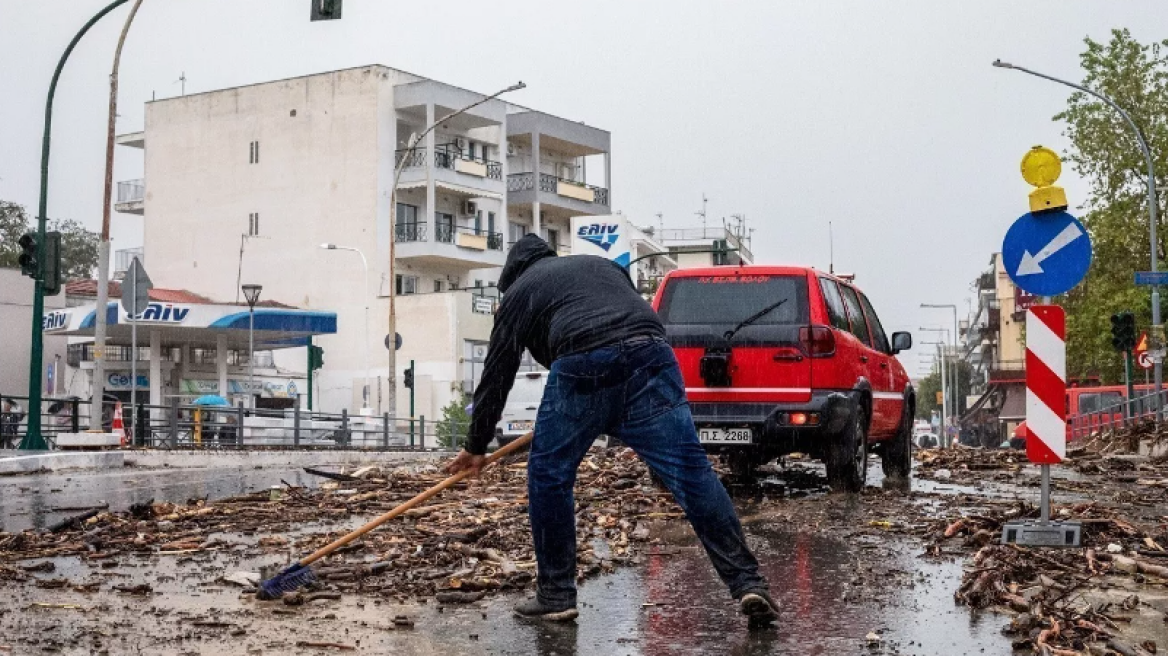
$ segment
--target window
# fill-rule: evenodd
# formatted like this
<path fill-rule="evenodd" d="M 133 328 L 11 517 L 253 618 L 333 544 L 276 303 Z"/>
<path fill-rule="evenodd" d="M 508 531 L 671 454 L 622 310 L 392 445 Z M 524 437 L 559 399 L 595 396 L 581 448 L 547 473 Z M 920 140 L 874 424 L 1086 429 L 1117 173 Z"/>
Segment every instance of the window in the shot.
<path fill-rule="evenodd" d="M 829 279 L 824 278 L 820 278 L 820 286 L 825 299 L 825 303 L 832 326 L 838 329 L 846 331 L 850 331 L 850 327 L 848 321 L 843 299 L 835 282 Z"/>
<path fill-rule="evenodd" d="M 872 346 L 871 337 L 855 290 L 847 285 L 840 286 L 844 299 L 848 314 L 850 326 L 850 332 L 856 336 L 861 342 L 868 346 Z"/>
<path fill-rule="evenodd" d="M 736 279 L 725 277 L 682 277 L 673 279 L 665 288 L 660 307 L 661 318 L 667 324 L 714 325 L 731 327 L 780 300 L 784 303 L 754 321 L 755 326 L 804 324 L 808 322 L 806 278 L 802 277 L 757 275 Z"/>
<path fill-rule="evenodd" d="M 1114 412 L 1122 412 L 1122 409 L 1113 407 L 1124 402 L 1124 396 L 1119 392 L 1109 391 L 1100 393 L 1084 393 L 1079 396 L 1079 412 L 1083 414 L 1098 412 L 1105 409 L 1109 409 Z"/>
<path fill-rule="evenodd" d="M 868 322 L 873 334 L 873 341 L 876 349 L 885 353 L 891 353 L 891 349 L 886 334 L 881 325 L 873 307 L 867 297 L 861 293 L 860 298 L 864 311 L 867 316 Z"/>
<path fill-rule="evenodd" d="M 482 233 L 482 228 L 483 210 L 477 210 L 475 214 L 474 221 L 474 233 L 478 235 Z"/>
<path fill-rule="evenodd" d="M 558 253 L 559 251 L 559 230 L 553 229 L 547 229 L 547 243 L 552 250 Z"/>
<path fill-rule="evenodd" d="M 397 222 L 399 225 L 406 224 L 417 224 L 418 208 L 419 207 L 398 202 L 397 205 Z"/>
<path fill-rule="evenodd" d="M 454 227 L 455 223 L 453 214 L 438 212 L 435 214 L 436 222 L 436 241 L 446 243 L 453 243 L 454 239 Z"/>
<path fill-rule="evenodd" d="M 477 288 L 475 289 L 482 288 L 483 284 L 483 280 L 476 279 L 474 282 L 474 287 Z"/>
<path fill-rule="evenodd" d="M 249 164 L 258 164 L 260 155 L 259 145 L 259 141 L 251 141 L 249 144 Z"/>
<path fill-rule="evenodd" d="M 487 231 L 490 234 L 495 234 L 495 230 L 496 216 L 495 212 L 488 212 Z"/>
<path fill-rule="evenodd" d="M 259 236 L 259 213 L 249 213 L 249 219 L 248 236 Z"/>
<path fill-rule="evenodd" d="M 518 241 L 527 234 L 528 226 L 511 222 L 509 222 L 508 227 L 509 232 L 508 241 L 513 244 Z"/>
<path fill-rule="evenodd" d="M 439 293 L 443 291 L 443 280 L 434 280 L 434 292 Z"/>
<path fill-rule="evenodd" d="M 407 295 L 417 293 L 418 276 L 396 274 L 396 295 Z"/>

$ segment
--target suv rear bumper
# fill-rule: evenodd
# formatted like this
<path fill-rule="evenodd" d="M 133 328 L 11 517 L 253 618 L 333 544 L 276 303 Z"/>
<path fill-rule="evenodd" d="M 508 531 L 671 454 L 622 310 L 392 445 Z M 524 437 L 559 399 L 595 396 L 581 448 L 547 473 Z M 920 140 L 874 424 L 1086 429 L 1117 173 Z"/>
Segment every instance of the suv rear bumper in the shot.
<path fill-rule="evenodd" d="M 853 390 L 839 391 L 813 391 L 809 401 L 798 403 L 690 403 L 695 427 L 750 427 L 753 431 L 753 443 L 749 445 L 741 444 L 703 444 L 707 451 L 718 452 L 746 449 L 760 450 L 771 456 L 799 451 L 820 454 L 830 437 L 842 431 L 856 413 L 860 398 L 859 393 Z M 785 418 L 792 413 L 806 413 L 819 418 L 816 424 L 793 425 Z"/>

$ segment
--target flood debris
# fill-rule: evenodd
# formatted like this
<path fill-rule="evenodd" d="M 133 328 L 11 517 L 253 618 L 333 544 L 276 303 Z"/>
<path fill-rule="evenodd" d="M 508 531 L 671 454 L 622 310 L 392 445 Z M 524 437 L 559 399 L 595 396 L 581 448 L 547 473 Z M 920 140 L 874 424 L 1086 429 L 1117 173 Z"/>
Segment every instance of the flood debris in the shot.
<path fill-rule="evenodd" d="M 276 554 L 294 561 L 295 555 L 311 553 L 363 522 L 402 503 L 445 477 L 435 466 L 361 469 L 351 475 L 307 470 L 339 481 L 276 496 L 265 490 L 216 500 L 194 499 L 182 504 L 159 502 L 134 506 L 128 513 L 94 509 L 55 524 L 47 530 L 0 535 L 0 579 L 23 582 L 46 565 L 25 563 L 70 556 L 89 562 L 108 560 L 111 572 L 134 566 L 125 558 L 190 558 L 213 552 L 225 553 L 232 559 Z M 322 589 L 282 600 L 292 606 L 323 598 L 319 593 L 348 593 L 395 599 L 436 599 L 442 603 L 470 603 L 504 590 L 522 590 L 531 585 L 536 571 L 527 515 L 526 463 L 514 459 L 487 470 L 480 478 L 460 483 L 426 505 L 411 510 L 320 563 L 314 569 Z M 643 464 L 626 448 L 594 449 L 586 457 L 577 480 L 578 578 L 583 579 L 639 562 L 649 544 L 651 523 L 681 515 L 670 494 L 654 487 Z M 252 592 L 259 583 L 260 573 L 234 572 L 215 578 L 219 583 Z M 150 595 L 149 584 L 111 588 L 128 595 Z"/>
<path fill-rule="evenodd" d="M 1155 641 L 1134 639 L 1127 633 L 1137 615 L 1157 615 L 1168 623 L 1168 609 L 1141 603 L 1134 591 L 1151 588 L 1162 594 L 1168 586 L 1168 490 L 1154 483 L 1168 477 L 1168 462 L 1146 455 L 1149 434 L 1158 439 L 1162 432 L 1143 426 L 1106 432 L 1070 446 L 1064 465 L 1079 475 L 1054 478 L 1055 494 L 1071 500 L 1052 504 L 1050 517 L 1082 523 L 1082 548 L 1042 549 L 1000 544 L 1002 525 L 1009 520 L 1039 518 L 1040 509 L 1026 501 L 956 496 L 945 517 L 934 522 L 925 552 L 929 556 L 968 556 L 962 580 L 953 597 L 960 604 L 977 609 L 987 609 L 1013 616 L 1004 631 L 1011 638 L 1015 649 L 1046 655 L 1065 656 L 1084 654 L 1155 654 Z M 942 466 L 963 474 L 965 481 L 1015 475 L 1028 464 L 1020 452 L 960 448 L 920 453 L 924 476 Z"/>

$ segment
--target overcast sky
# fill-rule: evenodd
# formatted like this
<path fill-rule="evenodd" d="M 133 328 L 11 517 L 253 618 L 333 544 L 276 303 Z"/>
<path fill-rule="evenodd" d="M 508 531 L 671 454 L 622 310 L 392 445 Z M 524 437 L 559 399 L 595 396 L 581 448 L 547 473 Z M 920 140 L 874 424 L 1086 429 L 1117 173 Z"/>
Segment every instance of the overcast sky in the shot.
<path fill-rule="evenodd" d="M 508 97 L 511 101 L 606 129 L 613 134 L 613 207 L 648 225 L 662 211 L 667 227 L 696 227 L 704 191 L 711 223 L 735 213 L 746 214 L 758 262 L 829 266 L 828 221 L 834 222 L 836 271 L 854 272 L 890 331 L 953 323 L 947 311 L 920 310 L 920 302 L 966 304 L 972 279 L 985 268 L 1011 221 L 1025 211 L 1028 188 L 1017 173 L 1020 156 L 1034 143 L 1065 149 L 1061 126 L 1050 120 L 1064 105 L 1069 89 L 989 65 L 997 57 L 1077 81 L 1084 36 L 1106 41 L 1112 28 L 1128 27 L 1141 42 L 1168 37 L 1168 16 L 1162 1 L 797 2 L 593 1 L 586 3 L 344 0 L 344 20 L 310 24 L 308 0 L 145 0 L 126 45 L 121 71 L 119 133 L 142 129 L 145 100 L 179 95 L 182 73 L 189 93 L 369 64 L 383 64 L 489 94 L 520 79 L 529 87 Z M 0 0 L 0 199 L 22 203 L 35 212 L 45 92 L 55 64 L 72 35 L 107 0 Z M 127 8 L 118 9 L 91 30 L 73 54 L 57 89 L 48 214 L 78 220 L 96 230 L 100 224 L 108 70 Z M 141 245 L 141 216 L 113 214 L 114 249 Z M 114 181 L 141 177 L 142 152 L 119 147 Z M 1085 186 L 1068 170 L 1062 180 L 1073 205 L 1084 201 Z M 912 377 L 925 347 L 902 357 Z"/>

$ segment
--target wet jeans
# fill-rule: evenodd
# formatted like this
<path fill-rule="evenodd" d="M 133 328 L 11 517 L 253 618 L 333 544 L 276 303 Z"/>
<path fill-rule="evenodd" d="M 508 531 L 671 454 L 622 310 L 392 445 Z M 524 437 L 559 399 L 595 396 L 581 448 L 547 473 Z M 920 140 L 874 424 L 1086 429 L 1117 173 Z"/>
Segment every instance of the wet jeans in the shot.
<path fill-rule="evenodd" d="M 716 570 L 735 598 L 748 589 L 765 587 L 729 497 L 714 472 L 697 437 L 677 362 L 671 348 L 662 339 L 645 337 L 558 359 L 553 364 L 538 414 L 528 466 L 529 510 L 538 567 L 538 595 L 540 602 L 557 607 L 576 605 L 576 533 L 573 489 L 579 464 L 594 441 L 601 434 L 617 437 L 636 452 L 670 490 L 688 518 Z"/>

